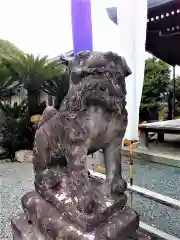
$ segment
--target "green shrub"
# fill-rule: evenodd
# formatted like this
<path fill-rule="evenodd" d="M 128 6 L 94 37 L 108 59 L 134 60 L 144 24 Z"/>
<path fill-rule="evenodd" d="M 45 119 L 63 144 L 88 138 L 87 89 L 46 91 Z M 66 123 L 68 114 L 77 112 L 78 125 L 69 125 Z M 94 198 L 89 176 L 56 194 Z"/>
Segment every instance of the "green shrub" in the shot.
<path fill-rule="evenodd" d="M 23 102 L 19 104 L 15 103 L 12 107 L 10 104 L 4 104 L 0 103 L 0 109 L 4 112 L 5 116 L 5 120 L 2 124 L 1 129 L 1 133 L 0 146 L 4 149 L 6 158 L 10 158 L 12 160 L 14 159 L 16 151 L 24 149 L 32 149 L 34 138 L 34 132 L 32 126 L 29 119 L 27 103 Z"/>

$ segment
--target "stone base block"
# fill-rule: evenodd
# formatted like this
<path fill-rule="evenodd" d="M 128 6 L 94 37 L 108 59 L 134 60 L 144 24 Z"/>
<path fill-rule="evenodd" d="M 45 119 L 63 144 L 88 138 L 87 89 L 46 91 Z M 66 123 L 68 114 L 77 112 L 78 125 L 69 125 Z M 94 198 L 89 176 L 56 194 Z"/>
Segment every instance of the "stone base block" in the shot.
<path fill-rule="evenodd" d="M 46 240 L 46 239 L 35 226 L 29 223 L 27 219 L 25 214 L 22 214 L 18 216 L 11 219 L 11 223 L 12 229 L 13 240 Z"/>
<path fill-rule="evenodd" d="M 79 226 L 85 231 L 91 232 L 98 224 L 103 223 L 107 219 L 123 209 L 126 204 L 127 200 L 127 196 L 124 194 L 120 195 L 117 200 L 112 199 L 107 199 L 105 209 L 104 207 L 100 208 L 100 211 L 88 214 L 78 210 L 73 201 L 71 197 L 67 194 L 60 191 L 55 191 L 51 192 L 51 199 L 47 201 L 45 196 L 41 197 L 36 191 L 32 191 L 23 196 L 22 200 L 22 204 L 24 211 L 28 213 L 28 215 L 32 222 L 36 222 L 39 218 L 39 215 L 42 219 L 47 216 L 47 212 L 48 210 L 49 217 L 54 216 L 58 217 L 62 215 Z M 55 207 L 49 202 L 53 201 Z M 49 213 L 52 211 L 54 213 Z"/>
<path fill-rule="evenodd" d="M 13 234 L 13 240 L 57 240 L 73 240 L 78 239 L 82 240 L 86 239 L 87 240 L 91 240 L 95 239 L 95 235 L 91 233 L 87 233 L 81 236 L 81 235 L 77 238 L 70 236 L 65 237 L 63 236 L 56 238 L 52 238 L 48 236 L 50 235 L 43 236 L 33 223 L 32 225 L 27 221 L 26 216 L 25 214 L 22 214 L 17 217 L 12 219 L 11 221 Z M 134 236 L 125 239 L 128 240 L 148 240 L 152 239 L 140 233 L 135 233 Z M 115 239 L 120 240 L 124 239 L 119 236 Z M 102 239 L 108 239 L 106 238 L 99 238 Z M 71 226 L 65 226 L 68 228 Z M 107 238 L 110 239 L 112 238 Z"/>
<path fill-rule="evenodd" d="M 102 222 L 96 223 L 91 230 L 87 230 L 87 228 L 82 225 L 80 220 L 83 220 L 83 213 L 76 216 L 76 221 L 68 217 L 71 213 L 70 210 L 68 216 L 65 211 L 60 212 L 56 208 L 46 201 L 35 192 L 27 193 L 23 198 L 23 206 L 25 214 L 21 216 L 17 219 L 12 221 L 12 225 L 14 237 L 14 240 L 36 240 L 43 239 L 42 236 L 47 240 L 123 240 L 127 239 L 135 234 L 139 226 L 139 215 L 133 210 L 129 208 L 125 208 L 115 211 L 111 216 L 107 218 Z M 68 209 L 66 207 L 66 212 Z"/>

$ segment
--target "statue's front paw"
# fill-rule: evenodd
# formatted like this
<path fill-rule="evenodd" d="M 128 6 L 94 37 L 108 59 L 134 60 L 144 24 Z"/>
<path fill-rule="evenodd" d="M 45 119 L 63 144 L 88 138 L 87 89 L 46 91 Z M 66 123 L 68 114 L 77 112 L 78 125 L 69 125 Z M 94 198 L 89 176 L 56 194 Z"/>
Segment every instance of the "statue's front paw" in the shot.
<path fill-rule="evenodd" d="M 111 192 L 116 194 L 120 194 L 124 193 L 127 189 L 127 183 L 124 179 L 119 177 L 115 177 L 112 183 L 111 188 Z"/>
<path fill-rule="evenodd" d="M 74 200 L 77 207 L 79 211 L 84 212 L 88 214 L 89 214 L 94 212 L 96 203 L 95 200 L 90 193 L 86 192 L 87 193 L 80 193 L 78 194 L 79 196 L 74 197 Z"/>
<path fill-rule="evenodd" d="M 73 171 L 75 172 L 71 172 L 70 179 L 70 187 L 73 201 L 79 211 L 82 211 L 86 213 L 91 213 L 94 211 L 95 205 L 95 200 L 92 194 L 91 193 L 91 185 L 87 176 L 85 172 L 83 171 Z"/>

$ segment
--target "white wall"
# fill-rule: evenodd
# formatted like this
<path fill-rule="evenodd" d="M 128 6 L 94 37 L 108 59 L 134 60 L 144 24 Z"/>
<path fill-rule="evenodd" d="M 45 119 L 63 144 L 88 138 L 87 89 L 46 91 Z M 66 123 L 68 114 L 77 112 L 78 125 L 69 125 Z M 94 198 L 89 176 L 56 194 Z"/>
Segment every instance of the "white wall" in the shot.
<path fill-rule="evenodd" d="M 11 105 L 12 105 L 17 102 L 18 103 L 19 103 L 26 99 L 27 97 L 27 91 L 22 87 L 19 92 L 20 93 L 16 93 L 18 94 L 11 97 Z"/>
<path fill-rule="evenodd" d="M 46 92 L 42 91 L 40 91 L 40 103 L 44 101 L 46 101 L 46 105 L 48 105 L 48 94 Z"/>
<path fill-rule="evenodd" d="M 18 94 L 11 97 L 11 105 L 12 105 L 17 102 L 18 103 L 19 103 L 26 99 L 27 97 L 27 91 L 23 88 L 21 88 L 19 93 Z M 46 92 L 42 91 L 40 91 L 40 103 L 44 101 L 46 101 L 47 106 L 48 104 L 48 94 Z M 7 102 L 9 101 L 5 101 L 3 102 Z"/>

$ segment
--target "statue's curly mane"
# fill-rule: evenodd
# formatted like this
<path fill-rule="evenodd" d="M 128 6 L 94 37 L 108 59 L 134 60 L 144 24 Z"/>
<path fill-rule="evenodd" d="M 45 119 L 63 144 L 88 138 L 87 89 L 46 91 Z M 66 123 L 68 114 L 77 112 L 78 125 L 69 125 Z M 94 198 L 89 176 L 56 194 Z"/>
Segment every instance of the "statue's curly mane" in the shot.
<path fill-rule="evenodd" d="M 69 112 L 81 111 L 87 108 L 87 106 L 94 105 L 98 105 L 105 108 L 109 111 L 114 112 L 121 114 L 123 109 L 125 109 L 126 102 L 125 97 L 126 93 L 125 82 L 125 77 L 129 75 L 131 72 L 126 63 L 124 59 L 116 54 L 111 52 L 104 53 L 94 52 L 79 52 L 73 61 L 69 63 L 70 71 L 70 87 L 67 95 L 64 102 Z"/>

